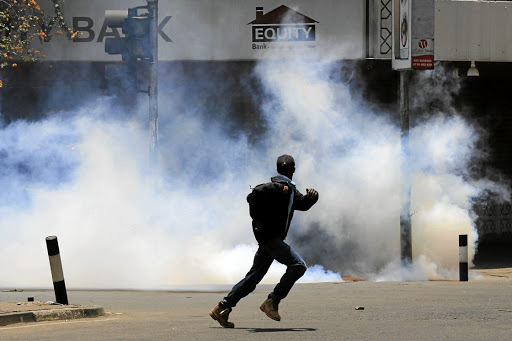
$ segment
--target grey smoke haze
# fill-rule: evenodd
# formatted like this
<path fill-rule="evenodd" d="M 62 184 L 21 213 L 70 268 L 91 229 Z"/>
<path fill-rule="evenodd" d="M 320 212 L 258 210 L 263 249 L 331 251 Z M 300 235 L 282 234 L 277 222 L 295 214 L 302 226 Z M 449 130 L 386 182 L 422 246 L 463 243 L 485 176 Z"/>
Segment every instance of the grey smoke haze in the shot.
<path fill-rule="evenodd" d="M 508 196 L 499 184 L 469 171 L 471 163 L 482 161 L 480 129 L 452 111 L 430 113 L 411 132 L 412 208 L 414 267 L 405 277 L 399 266 L 399 127 L 386 115 L 372 110 L 337 76 L 341 64 L 328 61 L 287 60 L 262 62 L 247 74 L 249 80 L 233 80 L 226 70 L 188 76 L 179 70 L 169 77 L 168 92 L 161 92 L 161 162 L 153 178 L 148 167 L 148 143 L 145 101 L 141 103 L 137 117 L 130 119 L 121 114 L 110 98 L 102 98 L 71 113 L 63 113 L 38 122 L 17 122 L 0 129 L 1 192 L 0 251 L 1 267 L 0 286 L 50 286 L 51 280 L 44 241 L 47 235 L 58 235 L 66 281 L 69 287 L 133 288 L 166 288 L 178 285 L 227 284 L 237 282 L 249 269 L 256 246 L 250 226 L 246 197 L 250 186 L 267 181 L 275 173 L 275 158 L 282 153 L 292 154 L 297 162 L 296 182 L 303 193 L 306 187 L 317 188 L 321 199 L 308 213 L 296 213 L 289 238 L 310 265 L 304 281 L 340 280 L 339 274 L 359 274 L 374 280 L 424 279 L 435 276 L 451 277 L 458 261 L 457 234 L 469 233 L 471 256 L 477 242 L 472 201 L 489 190 Z M 222 102 L 223 96 L 236 96 L 238 91 L 252 91 L 266 129 L 255 139 L 227 119 L 236 108 Z M 282 274 L 283 268 L 275 263 L 264 282 L 275 282 Z M 202 95 L 189 96 L 191 88 Z"/>

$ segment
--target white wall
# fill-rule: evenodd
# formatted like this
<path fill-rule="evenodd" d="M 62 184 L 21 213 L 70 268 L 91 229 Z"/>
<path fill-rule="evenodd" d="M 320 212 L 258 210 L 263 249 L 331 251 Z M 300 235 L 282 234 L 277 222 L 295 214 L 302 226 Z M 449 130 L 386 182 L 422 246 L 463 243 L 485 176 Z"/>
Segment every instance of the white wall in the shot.
<path fill-rule="evenodd" d="M 500 1 L 458 1 L 436 0 L 435 60 L 454 60 L 497 61 L 512 61 L 512 2 Z"/>
<path fill-rule="evenodd" d="M 159 60 L 247 60 L 310 55 L 328 55 L 337 59 L 364 58 L 366 49 L 365 42 L 366 1 L 360 0 L 278 0 L 159 0 L 159 16 L 160 22 L 166 17 L 171 17 L 162 30 L 172 41 L 166 41 L 161 35 L 159 41 Z M 42 50 L 47 54 L 47 60 L 99 61 L 121 60 L 120 56 L 110 56 L 104 52 L 104 40 L 101 34 L 105 10 L 110 9 L 124 9 L 147 4 L 142 0 L 116 0 L 69 0 L 65 2 L 64 13 L 69 24 L 78 18 L 91 18 L 78 21 L 79 26 L 89 26 L 87 20 L 92 20 L 93 25 L 80 36 L 81 42 L 71 42 L 62 35 L 53 35 L 51 42 L 43 44 Z M 270 48 L 255 49 L 253 45 L 251 25 L 247 24 L 256 19 L 256 7 L 264 7 L 265 14 L 281 5 L 285 5 L 317 21 L 315 25 L 316 36 L 314 41 L 273 42 L 265 45 Z"/>
<path fill-rule="evenodd" d="M 435 60 L 458 61 L 486 61 L 505 62 L 512 61 L 512 2 L 501 1 L 453 0 L 435 0 L 435 32 L 434 47 Z M 370 57 L 387 59 L 391 58 L 391 52 L 381 48 L 386 46 L 385 42 L 387 31 L 391 29 L 391 21 L 381 17 L 387 14 L 386 1 L 376 0 L 370 0 Z"/>

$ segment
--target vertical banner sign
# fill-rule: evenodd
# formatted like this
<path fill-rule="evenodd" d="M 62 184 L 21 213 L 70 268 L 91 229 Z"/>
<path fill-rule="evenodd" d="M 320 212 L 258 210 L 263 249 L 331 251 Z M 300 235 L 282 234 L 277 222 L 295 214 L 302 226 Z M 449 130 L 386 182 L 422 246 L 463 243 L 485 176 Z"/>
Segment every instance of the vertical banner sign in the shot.
<path fill-rule="evenodd" d="M 434 30 L 435 0 L 422 0 L 420 1 L 414 1 L 412 5 L 412 32 L 411 49 L 412 69 L 434 69 Z"/>
<path fill-rule="evenodd" d="M 393 0 L 392 15 L 392 35 L 393 39 L 392 46 L 392 67 L 396 70 L 404 70 L 411 69 L 411 28 L 412 0 Z"/>
<path fill-rule="evenodd" d="M 400 0 L 399 17 L 399 53 L 400 59 L 409 59 L 410 32 L 409 25 L 410 18 L 409 3 L 413 0 Z"/>

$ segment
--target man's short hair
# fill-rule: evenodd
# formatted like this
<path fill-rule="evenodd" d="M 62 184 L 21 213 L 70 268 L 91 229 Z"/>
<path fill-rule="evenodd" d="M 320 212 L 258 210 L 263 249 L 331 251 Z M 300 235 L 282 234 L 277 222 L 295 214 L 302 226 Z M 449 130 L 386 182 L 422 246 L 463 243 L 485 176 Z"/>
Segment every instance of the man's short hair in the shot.
<path fill-rule="evenodd" d="M 285 154 L 283 154 L 277 158 L 277 172 L 281 174 L 288 173 L 294 173 L 295 171 L 295 162 L 293 157 L 289 155 Z"/>

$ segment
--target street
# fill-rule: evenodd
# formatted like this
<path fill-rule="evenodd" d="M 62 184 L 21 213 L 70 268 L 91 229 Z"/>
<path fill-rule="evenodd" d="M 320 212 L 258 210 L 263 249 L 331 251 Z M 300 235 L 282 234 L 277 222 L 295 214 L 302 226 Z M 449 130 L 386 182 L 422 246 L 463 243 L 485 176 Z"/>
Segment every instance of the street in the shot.
<path fill-rule="evenodd" d="M 223 296 L 226 291 L 206 292 L 121 291 L 69 291 L 70 303 L 102 305 L 107 315 L 98 318 L 10 325 L 0 328 L 0 340 L 508 340 L 512 334 L 512 302 L 510 294 L 512 290 L 512 281 L 507 278 L 497 280 L 406 282 L 357 282 L 306 284 L 298 284 L 280 305 L 281 322 L 270 320 L 258 309 L 272 286 L 262 284 L 250 295 L 241 301 L 231 314 L 230 321 L 235 323 L 235 329 L 224 329 L 208 316 L 208 312 Z M 53 291 L 25 291 L 14 293 L 1 293 L 1 300 L 22 301 L 27 296 L 34 296 L 37 301 L 53 300 Z M 356 311 L 355 307 L 365 307 Z"/>

